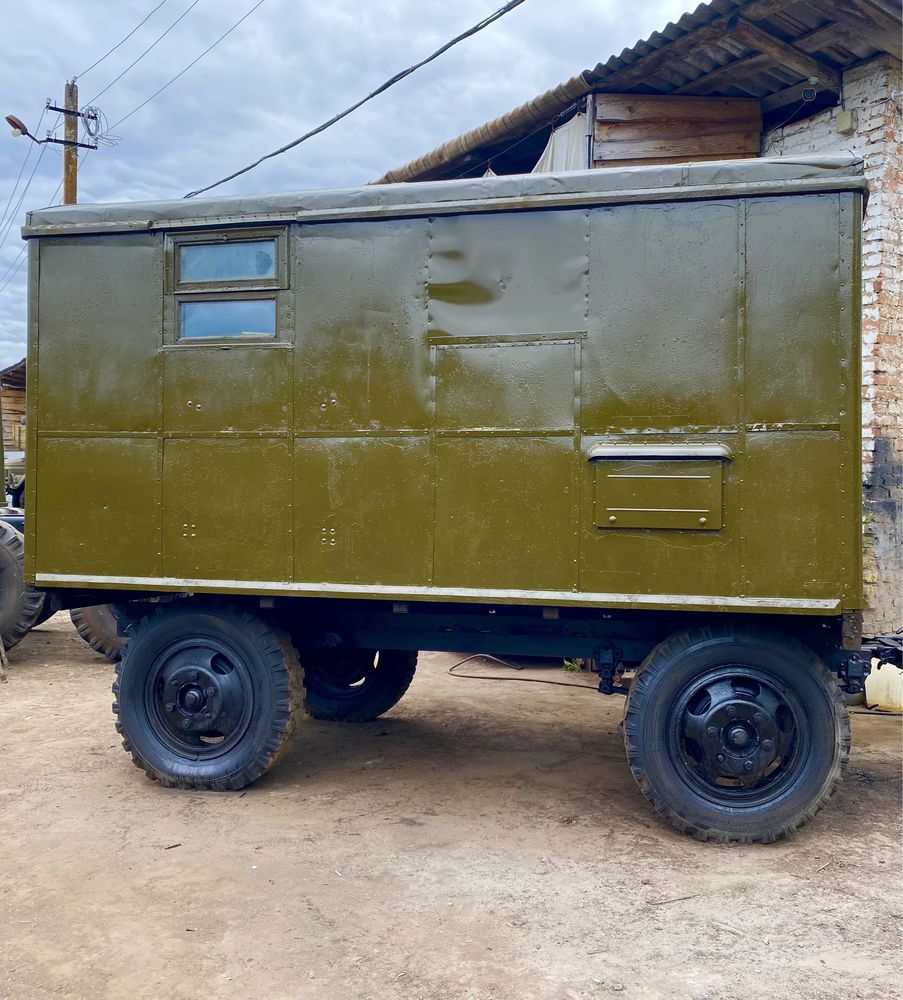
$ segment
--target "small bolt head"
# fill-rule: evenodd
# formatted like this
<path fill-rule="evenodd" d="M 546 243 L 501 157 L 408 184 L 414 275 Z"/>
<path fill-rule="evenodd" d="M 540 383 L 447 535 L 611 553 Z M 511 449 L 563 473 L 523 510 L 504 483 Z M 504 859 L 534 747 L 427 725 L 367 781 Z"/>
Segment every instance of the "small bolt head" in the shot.
<path fill-rule="evenodd" d="M 182 721 L 181 725 L 183 729 L 189 729 L 191 725 L 191 720 L 187 718 Z"/>
<path fill-rule="evenodd" d="M 736 715 L 736 707 L 729 705 L 726 709 L 726 713 L 730 718 L 734 718 Z"/>
<path fill-rule="evenodd" d="M 190 674 L 191 678 L 192 681 L 196 681 L 199 677 L 199 673 L 196 671 L 192 671 L 191 676 Z"/>
<path fill-rule="evenodd" d="M 167 702 L 165 706 L 166 712 L 170 713 L 174 711 L 175 705 L 173 702 Z"/>
<path fill-rule="evenodd" d="M 205 689 L 205 693 L 207 697 L 211 697 L 215 696 L 216 692 L 215 687 L 210 686 Z"/>
<path fill-rule="evenodd" d="M 718 754 L 716 758 L 718 762 L 724 762 L 725 758 L 725 754 Z"/>
<path fill-rule="evenodd" d="M 773 748 L 773 742 L 770 740 L 763 740 L 762 746 L 765 751 L 771 751 Z"/>
<path fill-rule="evenodd" d="M 755 723 L 759 725 L 763 724 L 765 720 L 763 713 L 755 713 L 753 718 Z"/>
<path fill-rule="evenodd" d="M 744 769 L 748 772 L 752 770 L 753 768 L 753 762 L 749 760 L 747 760 L 744 764 Z"/>
<path fill-rule="evenodd" d="M 716 738 L 718 734 L 717 727 L 711 726 L 706 729 L 707 735 L 711 738 Z"/>

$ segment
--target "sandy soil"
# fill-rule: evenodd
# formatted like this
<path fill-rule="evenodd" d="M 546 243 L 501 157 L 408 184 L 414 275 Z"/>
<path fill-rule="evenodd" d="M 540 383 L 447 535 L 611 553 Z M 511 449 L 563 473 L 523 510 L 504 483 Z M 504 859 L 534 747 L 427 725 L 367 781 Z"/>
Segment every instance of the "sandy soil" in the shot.
<path fill-rule="evenodd" d="M 237 794 L 162 790 L 133 767 L 115 737 L 110 709 L 111 666 L 81 643 L 65 616 L 57 616 L 11 652 L 10 682 L 0 687 L 0 997 L 7 999 L 244 1000 L 575 1000 L 614 997 L 708 1000 L 901 997 L 900 720 L 858 715 L 854 718 L 854 754 L 846 783 L 829 808 L 792 840 L 765 848 L 700 845 L 663 825 L 640 796 L 626 767 L 617 731 L 621 702 L 585 691 L 542 685 L 463 680 L 447 676 L 452 654 L 425 654 L 411 692 L 388 717 L 366 726 L 309 723 L 290 757 L 258 785 Z"/>

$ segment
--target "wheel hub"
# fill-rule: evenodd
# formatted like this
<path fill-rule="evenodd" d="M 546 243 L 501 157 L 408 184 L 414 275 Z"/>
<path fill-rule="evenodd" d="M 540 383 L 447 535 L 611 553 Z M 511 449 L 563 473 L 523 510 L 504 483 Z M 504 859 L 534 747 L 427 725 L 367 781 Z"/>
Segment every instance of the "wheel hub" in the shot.
<path fill-rule="evenodd" d="M 725 666 L 711 671 L 690 685 L 676 704 L 676 735 L 682 758 L 696 781 L 724 795 L 749 793 L 770 784 L 786 767 L 795 746 L 796 717 L 788 696 L 778 681 L 751 669 Z"/>
<path fill-rule="evenodd" d="M 200 642 L 196 645 L 185 644 L 163 656 L 158 663 L 152 691 L 152 699 L 157 731 L 164 740 L 201 755 L 220 748 L 240 737 L 247 723 L 250 694 L 246 674 L 240 662 L 212 643 Z"/>

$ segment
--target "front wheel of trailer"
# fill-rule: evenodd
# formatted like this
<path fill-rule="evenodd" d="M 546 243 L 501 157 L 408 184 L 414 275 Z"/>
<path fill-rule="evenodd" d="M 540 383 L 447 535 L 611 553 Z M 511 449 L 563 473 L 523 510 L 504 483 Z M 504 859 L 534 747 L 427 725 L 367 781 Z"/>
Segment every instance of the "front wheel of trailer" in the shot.
<path fill-rule="evenodd" d="M 769 843 L 809 822 L 837 789 L 850 752 L 850 719 L 835 677 L 812 651 L 791 637 L 765 631 L 723 626 L 690 630 L 673 635 L 658 646 L 640 668 L 627 701 L 623 729 L 629 764 L 643 794 L 677 828 L 705 841 Z"/>
<path fill-rule="evenodd" d="M 166 786 L 214 790 L 237 789 L 249 784 L 270 769 L 287 752 L 303 713 L 303 683 L 297 653 L 287 633 L 238 607 L 209 605 L 185 601 L 160 606 L 136 627 L 116 669 L 113 707 L 124 748 L 131 753 L 135 765 Z"/>

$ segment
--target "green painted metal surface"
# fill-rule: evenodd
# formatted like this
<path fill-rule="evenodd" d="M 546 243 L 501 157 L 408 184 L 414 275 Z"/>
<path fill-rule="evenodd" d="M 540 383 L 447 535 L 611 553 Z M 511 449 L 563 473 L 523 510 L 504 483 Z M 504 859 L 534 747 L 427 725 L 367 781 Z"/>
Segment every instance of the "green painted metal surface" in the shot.
<path fill-rule="evenodd" d="M 52 210 L 32 215 L 29 429 L 35 462 L 27 576 L 42 585 L 387 597 L 831 614 L 860 607 L 858 258 L 863 189 L 860 164 L 838 161 L 714 164 L 489 181 L 275 198 Z M 180 302 L 274 300 L 276 335 L 180 339 Z M 277 262 L 261 277 L 186 282 L 178 265 L 180 245 L 275 240 Z"/>

